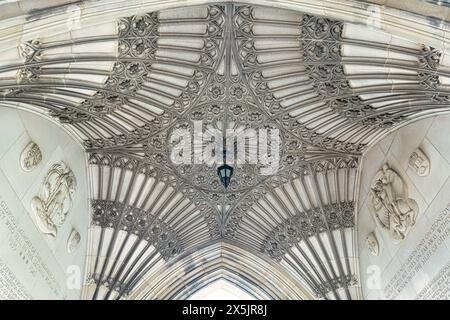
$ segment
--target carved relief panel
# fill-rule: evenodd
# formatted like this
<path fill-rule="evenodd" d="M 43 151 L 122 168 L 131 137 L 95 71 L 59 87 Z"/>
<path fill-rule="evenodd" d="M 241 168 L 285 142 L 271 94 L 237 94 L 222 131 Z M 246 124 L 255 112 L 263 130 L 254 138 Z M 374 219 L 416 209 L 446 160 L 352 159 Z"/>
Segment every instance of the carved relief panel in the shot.
<path fill-rule="evenodd" d="M 379 244 L 374 232 L 372 232 L 366 236 L 366 244 L 369 251 L 373 256 L 378 256 L 379 254 Z"/>
<path fill-rule="evenodd" d="M 81 240 L 81 236 L 79 232 L 75 229 L 73 228 L 71 231 L 67 240 L 66 248 L 68 253 L 70 254 L 74 252 L 77 248 Z"/>
<path fill-rule="evenodd" d="M 21 167 L 24 171 L 29 172 L 31 171 L 41 163 L 42 159 L 42 154 L 40 149 L 38 145 L 34 142 L 30 142 L 23 150 L 20 156 L 20 163 Z"/>
<path fill-rule="evenodd" d="M 66 217 L 72 207 L 73 197 L 77 186 L 75 176 L 70 168 L 63 162 L 59 162 L 52 166 L 45 177 L 39 191 L 38 195 L 33 198 L 31 202 L 31 207 L 36 219 L 35 219 L 38 227 L 41 232 L 48 235 L 53 238 L 56 238 L 58 229 L 63 224 L 66 219 Z"/>
<path fill-rule="evenodd" d="M 427 176 L 430 172 L 430 161 L 429 159 L 421 149 L 417 149 L 413 152 L 412 152 L 409 158 L 409 165 L 420 177 Z"/>
<path fill-rule="evenodd" d="M 408 186 L 398 173 L 385 164 L 382 169 L 378 171 L 373 180 L 370 189 L 370 201 L 369 206 L 375 218 L 384 229 L 388 230 L 395 242 L 403 240 L 415 224 L 418 213 L 418 206 L 415 200 L 409 198 Z"/>

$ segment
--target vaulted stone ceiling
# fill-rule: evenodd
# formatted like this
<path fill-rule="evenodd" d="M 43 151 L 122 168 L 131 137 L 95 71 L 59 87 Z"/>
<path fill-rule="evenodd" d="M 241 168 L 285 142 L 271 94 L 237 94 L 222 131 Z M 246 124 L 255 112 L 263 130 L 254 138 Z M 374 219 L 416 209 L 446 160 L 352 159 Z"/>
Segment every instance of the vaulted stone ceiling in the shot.
<path fill-rule="evenodd" d="M 97 299 L 142 298 L 183 298 L 219 277 L 230 279 L 259 298 L 330 299 L 359 299 L 358 264 L 354 229 L 359 159 L 368 146 L 391 130 L 419 118 L 449 109 L 448 68 L 444 66 L 442 52 L 428 45 L 405 40 L 371 27 L 299 12 L 237 3 L 213 4 L 142 12 L 117 19 L 105 19 L 93 27 L 76 29 L 57 35 L 40 34 L 19 44 L 20 57 L 5 53 L 0 69 L 1 102 L 5 105 L 12 105 L 50 116 L 76 137 L 87 151 L 91 181 L 92 222 L 87 283 L 84 297 Z M 176 142 L 170 138 L 175 130 L 192 127 L 200 119 L 206 128 L 261 129 L 278 129 L 280 133 L 280 167 L 268 175 L 260 175 L 261 165 L 237 164 L 230 187 L 226 190 L 220 183 L 214 165 L 204 164 L 175 165 L 169 157 Z"/>

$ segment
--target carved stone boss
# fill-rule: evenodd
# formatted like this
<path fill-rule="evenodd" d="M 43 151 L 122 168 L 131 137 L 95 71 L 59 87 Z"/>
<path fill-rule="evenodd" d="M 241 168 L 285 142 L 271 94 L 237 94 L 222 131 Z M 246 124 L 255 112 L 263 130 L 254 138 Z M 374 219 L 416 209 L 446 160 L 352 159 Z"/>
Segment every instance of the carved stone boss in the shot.
<path fill-rule="evenodd" d="M 64 222 L 68 213 L 72 207 L 74 194 L 76 190 L 76 179 L 71 169 L 63 162 L 59 162 L 52 166 L 45 177 L 40 189 L 38 195 L 33 198 L 31 202 L 31 207 L 36 219 L 36 224 L 41 232 L 53 238 L 56 238 L 58 229 Z"/>
<path fill-rule="evenodd" d="M 370 202 L 369 206 L 375 218 L 384 229 L 388 230 L 395 243 L 403 240 L 415 224 L 418 213 L 418 206 L 415 200 L 409 198 L 408 186 L 398 173 L 385 164 L 377 173 L 374 178 L 370 188 Z"/>

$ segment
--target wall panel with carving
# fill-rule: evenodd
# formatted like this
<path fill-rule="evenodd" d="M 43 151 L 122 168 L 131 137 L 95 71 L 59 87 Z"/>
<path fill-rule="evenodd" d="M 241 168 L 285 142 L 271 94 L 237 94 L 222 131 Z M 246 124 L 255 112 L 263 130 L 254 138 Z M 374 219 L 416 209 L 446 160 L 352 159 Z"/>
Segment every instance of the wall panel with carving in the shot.
<path fill-rule="evenodd" d="M 358 222 L 357 226 L 361 283 L 364 297 L 370 299 L 448 299 L 447 293 L 450 289 L 445 281 L 450 259 L 450 157 L 448 140 L 450 116 L 440 116 L 433 118 L 419 121 L 403 128 L 385 137 L 375 145 L 365 154 L 360 174 L 361 184 L 359 199 Z"/>
<path fill-rule="evenodd" d="M 80 297 L 84 277 L 89 219 L 88 193 L 85 155 L 81 147 L 57 126 L 48 120 L 27 112 L 3 107 L 0 111 L 0 157 L 0 280 L 0 299 L 16 298 L 51 299 L 75 299 Z"/>

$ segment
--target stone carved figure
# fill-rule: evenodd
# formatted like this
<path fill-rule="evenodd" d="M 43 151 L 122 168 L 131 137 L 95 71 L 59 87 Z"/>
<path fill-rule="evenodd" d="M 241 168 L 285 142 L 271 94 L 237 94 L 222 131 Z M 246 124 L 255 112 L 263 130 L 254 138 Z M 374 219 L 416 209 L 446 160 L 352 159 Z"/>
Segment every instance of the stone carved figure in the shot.
<path fill-rule="evenodd" d="M 418 149 L 417 149 L 410 155 L 409 160 L 409 165 L 419 176 L 423 177 L 428 175 L 430 171 L 430 161 L 429 159 L 422 150 Z"/>
<path fill-rule="evenodd" d="M 20 157 L 20 164 L 22 169 L 27 172 L 32 171 L 42 160 L 42 155 L 41 151 L 39 147 L 36 143 L 32 142 L 30 142 L 23 150 Z"/>
<path fill-rule="evenodd" d="M 367 247 L 372 255 L 377 256 L 379 255 L 379 244 L 374 232 L 369 233 L 366 238 L 366 243 Z"/>
<path fill-rule="evenodd" d="M 376 219 L 381 225 L 385 229 L 389 230 L 391 237 L 397 242 L 403 240 L 411 229 L 415 224 L 418 213 L 418 205 L 413 199 L 409 198 L 407 185 L 398 173 L 385 164 L 374 177 L 371 187 L 370 196 L 370 207 Z"/>
<path fill-rule="evenodd" d="M 32 199 L 31 206 L 36 218 L 36 222 L 38 227 L 41 232 L 50 236 L 56 238 L 58 228 L 63 224 L 72 206 L 73 198 L 76 188 L 76 179 L 71 169 L 63 162 L 60 162 L 53 165 L 48 172 L 40 189 L 39 194 Z"/>
<path fill-rule="evenodd" d="M 69 254 L 74 252 L 78 246 L 81 240 L 81 237 L 79 233 L 76 229 L 73 228 L 67 240 L 67 244 L 66 247 L 67 251 Z"/>

